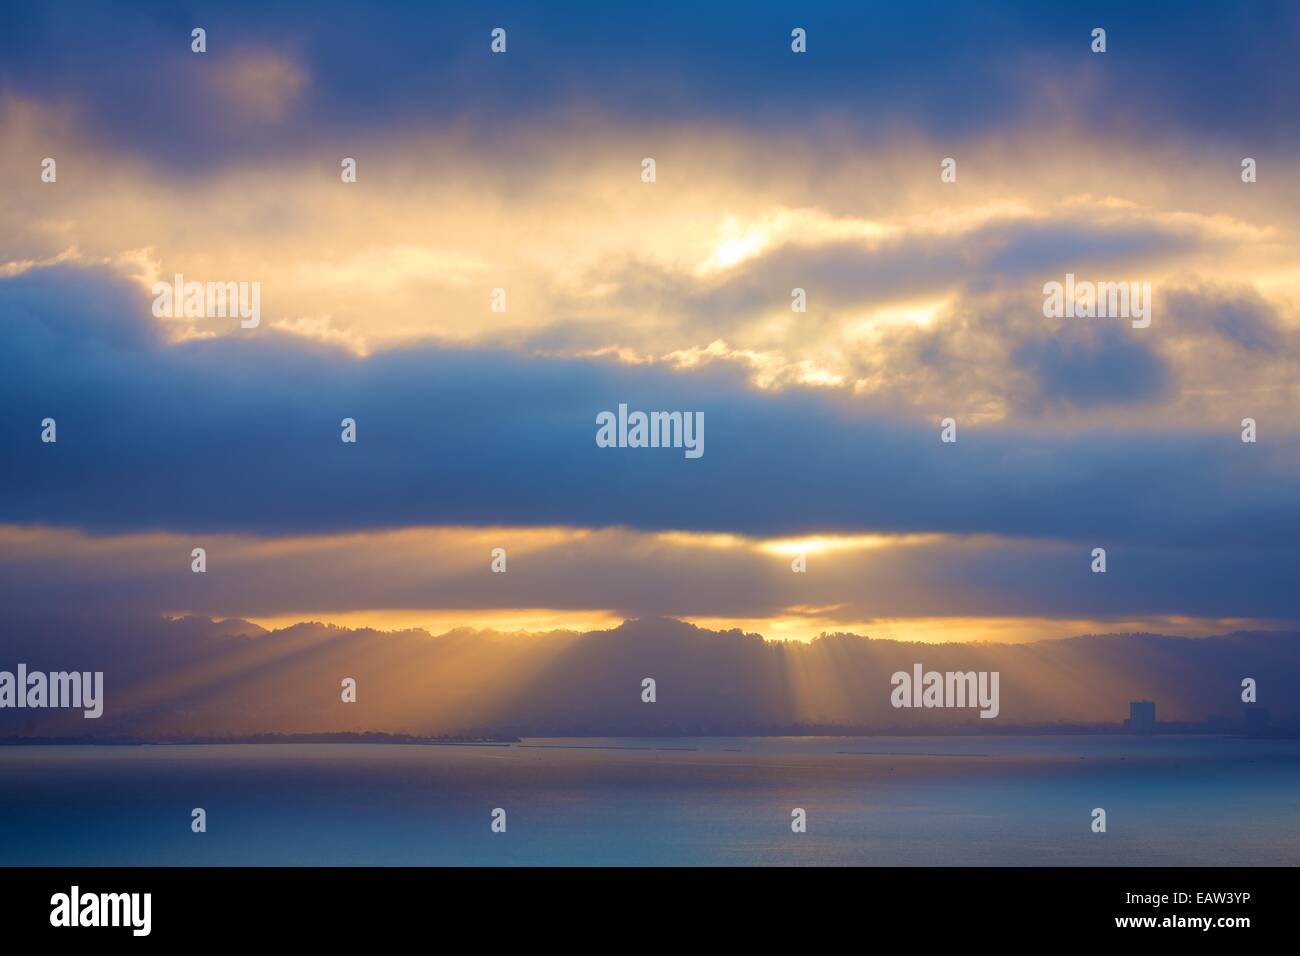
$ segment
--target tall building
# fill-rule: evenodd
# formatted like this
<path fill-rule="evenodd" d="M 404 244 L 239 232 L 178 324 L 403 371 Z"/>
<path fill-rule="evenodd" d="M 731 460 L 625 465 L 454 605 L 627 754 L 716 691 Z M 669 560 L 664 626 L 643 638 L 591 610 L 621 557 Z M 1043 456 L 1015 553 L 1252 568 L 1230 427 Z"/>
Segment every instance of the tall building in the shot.
<path fill-rule="evenodd" d="M 1155 708 L 1155 703 L 1150 701 L 1135 701 L 1130 703 L 1130 716 L 1126 724 L 1129 731 L 1135 733 L 1152 732 L 1156 727 Z"/>

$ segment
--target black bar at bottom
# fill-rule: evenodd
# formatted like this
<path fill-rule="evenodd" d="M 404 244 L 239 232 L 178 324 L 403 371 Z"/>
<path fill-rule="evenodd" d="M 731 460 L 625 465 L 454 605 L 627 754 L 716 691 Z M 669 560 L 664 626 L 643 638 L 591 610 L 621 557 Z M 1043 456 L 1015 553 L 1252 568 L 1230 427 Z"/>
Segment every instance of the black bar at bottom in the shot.
<path fill-rule="evenodd" d="M 301 868 L 12 868 L 0 871 L 0 928 L 7 942 L 32 937 L 81 943 L 162 941 L 167 943 L 263 941 L 292 943 L 429 939 L 495 942 L 513 934 L 541 946 L 547 934 L 613 934 L 607 941 L 702 938 L 771 940 L 772 936 L 849 932 L 855 938 L 888 930 L 914 935 L 920 944 L 951 938 L 972 942 L 1090 938 L 1187 941 L 1194 936 L 1226 944 L 1286 932 L 1295 871 L 1283 868 L 1181 868 L 542 869 Z M 117 926 L 71 926 L 71 922 L 114 922 Z M 149 893 L 146 936 L 143 898 Z M 72 918 L 74 886 L 79 913 Z"/>

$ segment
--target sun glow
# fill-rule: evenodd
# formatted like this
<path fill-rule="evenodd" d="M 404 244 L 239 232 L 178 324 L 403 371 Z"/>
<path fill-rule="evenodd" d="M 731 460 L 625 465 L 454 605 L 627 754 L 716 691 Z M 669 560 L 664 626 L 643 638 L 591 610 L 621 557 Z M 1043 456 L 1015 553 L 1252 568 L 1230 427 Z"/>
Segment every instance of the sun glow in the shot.
<path fill-rule="evenodd" d="M 904 546 L 924 544 L 940 540 L 944 536 L 935 534 L 891 535 L 869 534 L 865 535 L 832 535 L 803 538 L 766 540 L 757 544 L 757 551 L 790 558 L 800 554 L 813 555 L 845 551 L 856 551 L 893 546 Z"/>

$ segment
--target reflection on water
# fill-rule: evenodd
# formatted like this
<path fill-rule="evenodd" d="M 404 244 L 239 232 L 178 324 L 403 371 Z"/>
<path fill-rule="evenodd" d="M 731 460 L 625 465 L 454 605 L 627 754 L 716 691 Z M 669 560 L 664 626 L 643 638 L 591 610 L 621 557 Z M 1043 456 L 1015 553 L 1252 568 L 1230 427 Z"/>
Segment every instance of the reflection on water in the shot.
<path fill-rule="evenodd" d="M 0 865 L 632 864 L 1097 865 L 1296 865 L 1300 860 L 1300 741 L 1196 737 L 1031 737 L 535 739 L 504 746 L 426 746 L 373 744 L 0 748 Z M 1107 809 L 1108 833 L 1090 832 L 1092 808 Z M 208 833 L 190 832 L 190 810 L 207 810 Z M 790 832 L 791 809 L 807 810 L 807 833 Z M 506 808 L 507 833 L 490 832 L 491 811 Z"/>

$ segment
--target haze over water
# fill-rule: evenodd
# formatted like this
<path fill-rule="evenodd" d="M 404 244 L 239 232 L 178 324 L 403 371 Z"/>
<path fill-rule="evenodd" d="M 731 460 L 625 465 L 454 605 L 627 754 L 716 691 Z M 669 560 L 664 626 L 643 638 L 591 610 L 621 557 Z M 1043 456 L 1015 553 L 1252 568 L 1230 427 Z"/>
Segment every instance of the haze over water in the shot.
<path fill-rule="evenodd" d="M 1034 737 L 531 739 L 512 745 L 437 746 L 380 744 L 0 747 L 0 865 L 530 865 L 1295 865 L 1300 862 L 1300 741 L 1214 737 L 1040 736 Z M 1107 809 L 1108 833 L 1090 832 L 1092 808 Z M 190 832 L 190 810 L 207 809 L 207 833 Z M 491 810 L 507 809 L 507 833 L 490 832 Z M 807 833 L 791 833 L 791 809 L 807 810 Z"/>

